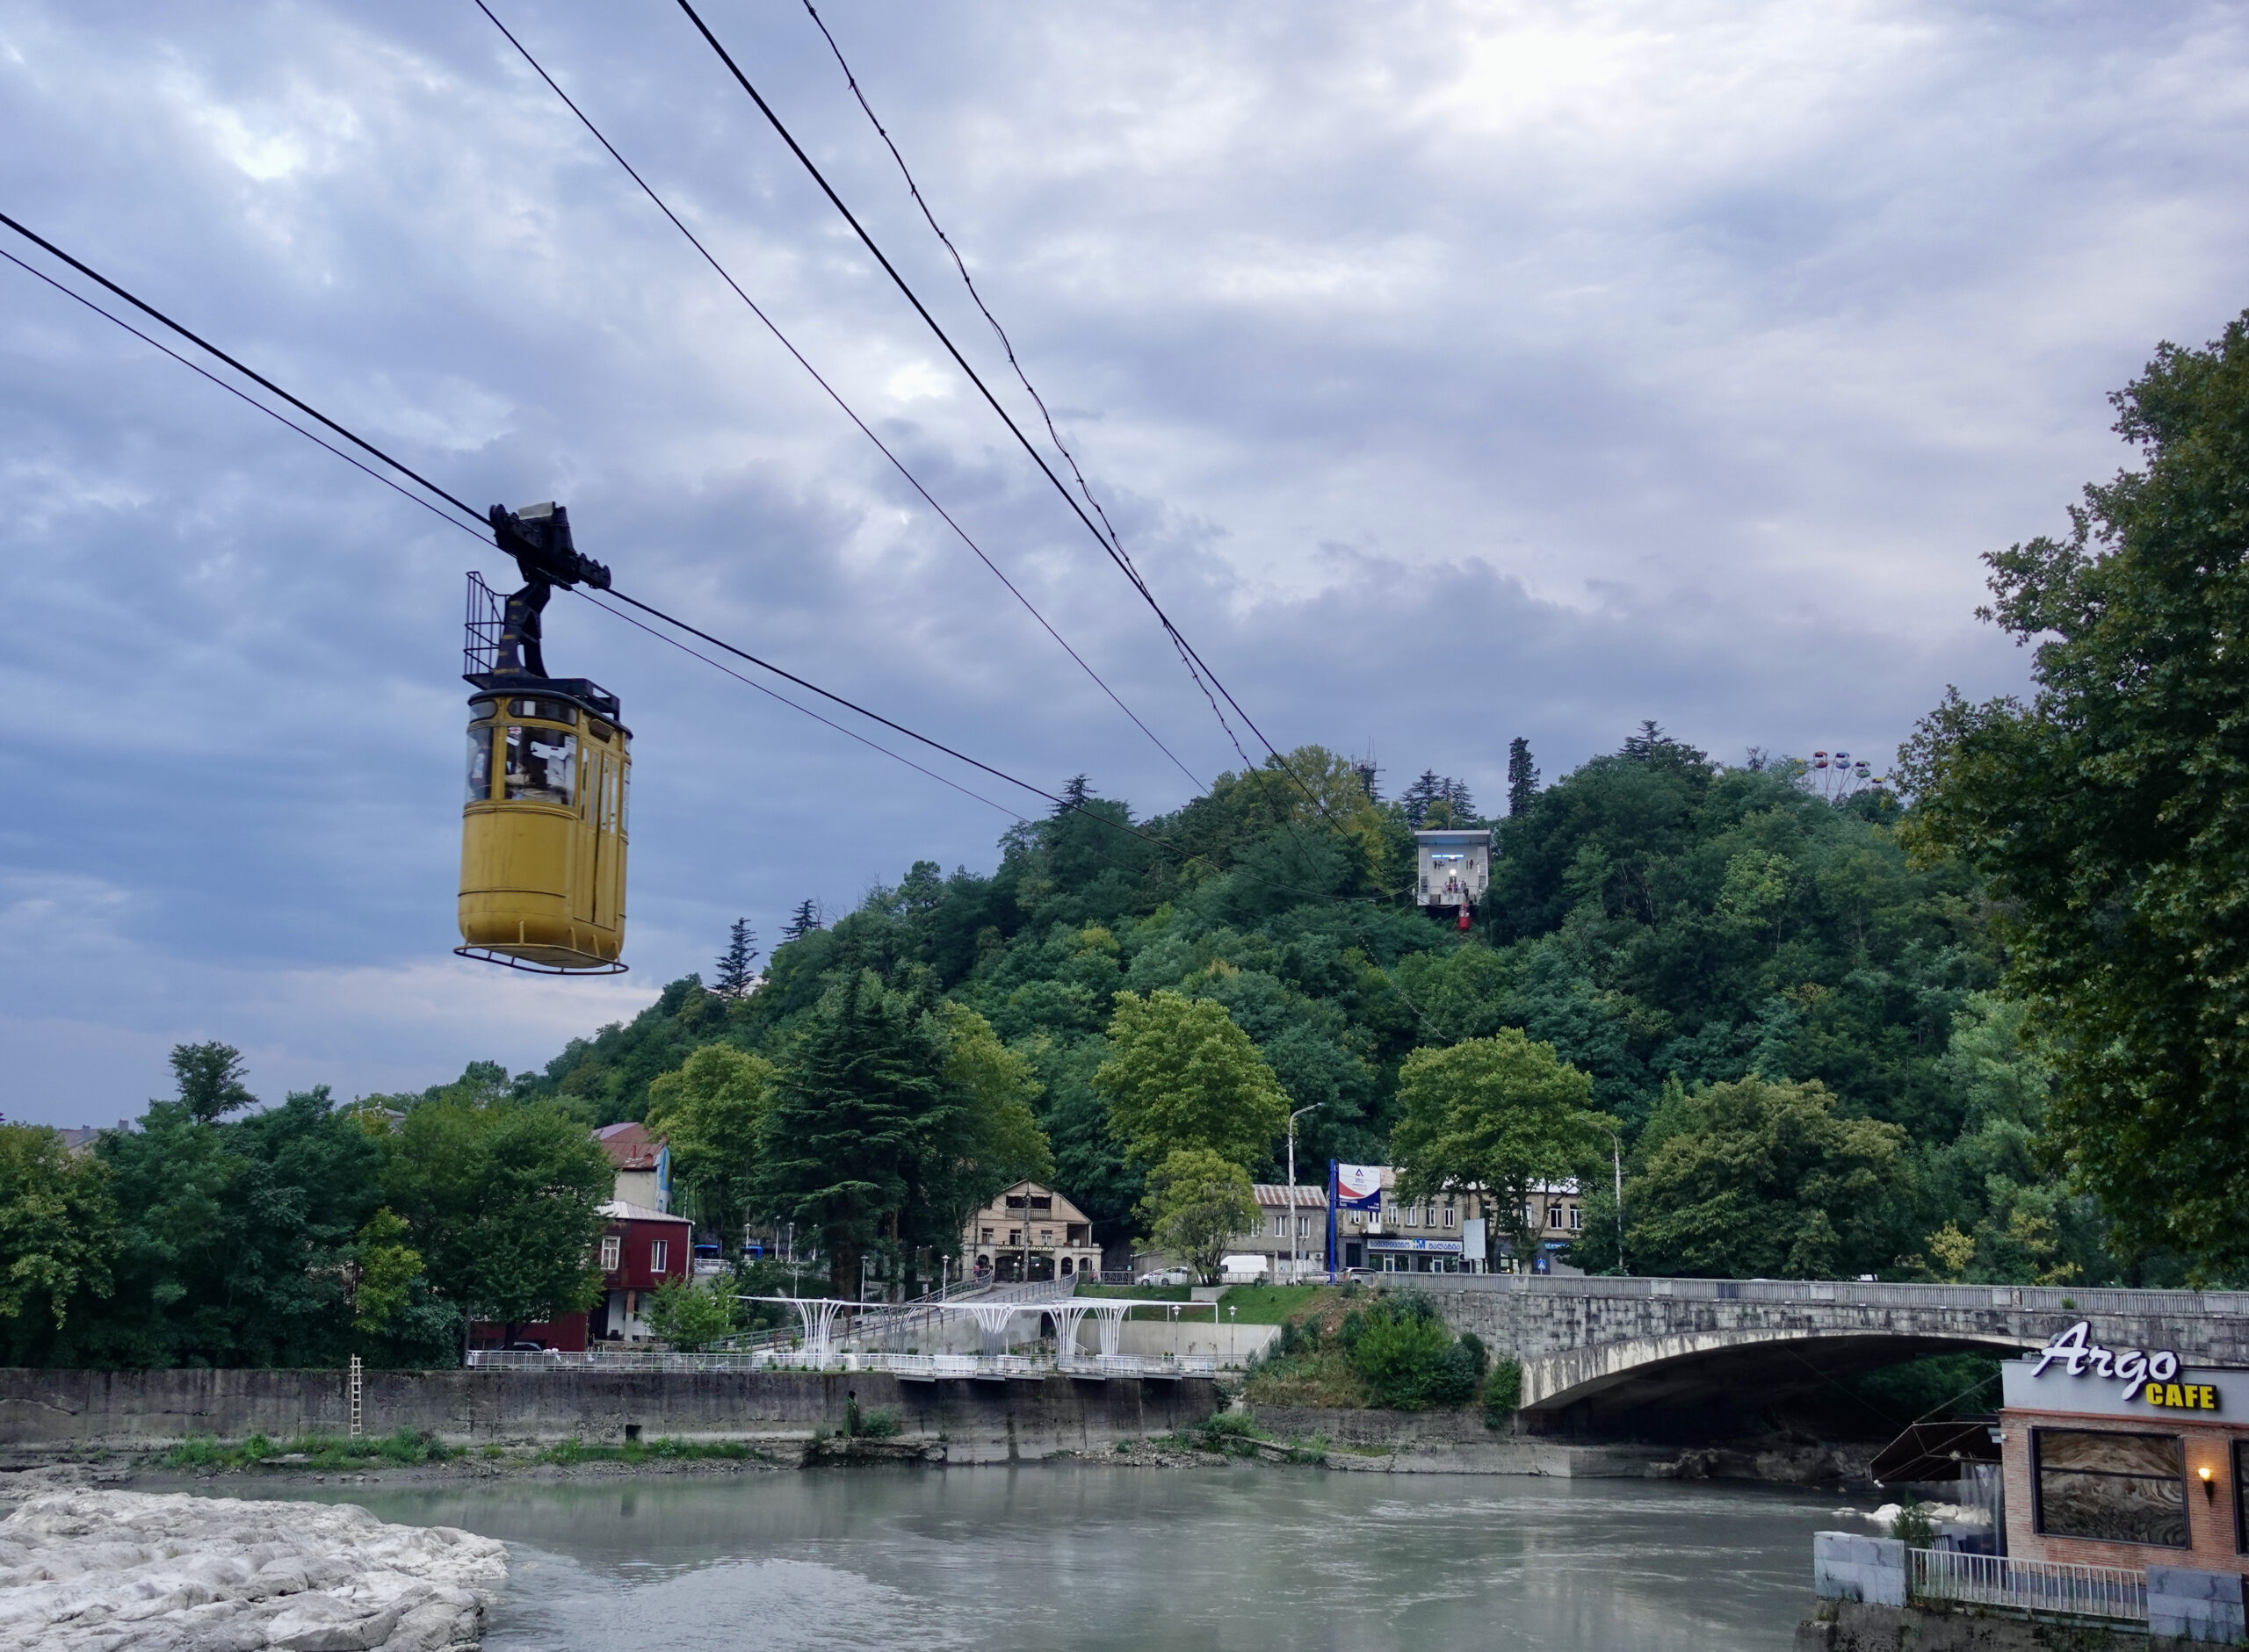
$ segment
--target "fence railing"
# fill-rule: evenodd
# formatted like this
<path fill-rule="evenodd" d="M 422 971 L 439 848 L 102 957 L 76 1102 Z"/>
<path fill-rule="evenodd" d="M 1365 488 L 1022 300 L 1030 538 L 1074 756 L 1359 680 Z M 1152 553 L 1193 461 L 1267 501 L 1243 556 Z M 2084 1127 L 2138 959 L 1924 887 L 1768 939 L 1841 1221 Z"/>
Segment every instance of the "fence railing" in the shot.
<path fill-rule="evenodd" d="M 1907 1550 L 1909 1598 L 1916 1600 L 1945 1601 L 2079 1616 L 2144 1622 L 2148 1619 L 2146 1573 L 2139 1569 L 1912 1548 Z"/>
<path fill-rule="evenodd" d="M 473 1349 L 466 1356 L 471 1368 L 626 1372 L 861 1371 L 934 1378 L 1043 1377 L 1052 1374 L 1159 1378 L 1215 1374 L 1218 1363 L 1212 1359 L 1139 1355 L 1075 1355 L 1066 1360 L 1049 1355 L 918 1354 L 835 1351 L 821 1358 L 807 1351 L 773 1347 L 746 1352 L 677 1353 L 653 1351 L 570 1353 Z"/>

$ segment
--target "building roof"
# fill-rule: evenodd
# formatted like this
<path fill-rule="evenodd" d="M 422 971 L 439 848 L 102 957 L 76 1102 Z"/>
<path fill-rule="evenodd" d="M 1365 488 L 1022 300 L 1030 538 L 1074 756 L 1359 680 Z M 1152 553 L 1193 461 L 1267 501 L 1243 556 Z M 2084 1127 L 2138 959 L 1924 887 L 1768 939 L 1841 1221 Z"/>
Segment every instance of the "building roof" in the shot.
<path fill-rule="evenodd" d="M 613 1221 L 661 1222 L 692 1227 L 692 1223 L 687 1218 L 659 1211 L 651 1207 L 639 1205 L 622 1201 L 611 1201 L 598 1207 L 598 1214 Z"/>
<path fill-rule="evenodd" d="M 626 1122 L 597 1129 L 594 1133 L 595 1139 L 618 1171 L 655 1171 L 666 1145 L 666 1138 L 651 1133 L 646 1125 L 638 1122 Z"/>
<path fill-rule="evenodd" d="M 1449 828 L 1445 829 L 1421 829 L 1414 831 L 1414 835 L 1418 844 L 1426 847 L 1489 847 L 1493 834 L 1487 829 Z"/>
<path fill-rule="evenodd" d="M 1007 1197 L 1016 1194 L 1048 1196 L 1052 1201 L 1052 1208 L 1040 1219 L 1054 1223 L 1087 1224 L 1090 1220 L 1074 1201 L 1046 1185 L 1023 1179 L 1002 1190 L 969 1218 L 973 1226 L 979 1217 L 987 1214 L 1003 1219 L 1011 1217 L 1006 1205 Z M 1024 1208 L 1012 1213 L 1012 1219 L 1023 1221 L 1031 1214 Z"/>
<path fill-rule="evenodd" d="M 1326 1187 L 1299 1185 L 1292 1187 L 1284 1184 L 1254 1184 L 1253 1190 L 1255 1201 L 1262 1207 L 1306 1207 L 1324 1209 L 1327 1204 Z"/>

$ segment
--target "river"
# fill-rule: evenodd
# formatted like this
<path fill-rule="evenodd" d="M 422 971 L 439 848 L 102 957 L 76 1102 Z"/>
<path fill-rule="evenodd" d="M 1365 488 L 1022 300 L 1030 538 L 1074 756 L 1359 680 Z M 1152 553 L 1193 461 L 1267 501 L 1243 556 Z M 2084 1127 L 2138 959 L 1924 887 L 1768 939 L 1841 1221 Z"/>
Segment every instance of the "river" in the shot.
<path fill-rule="evenodd" d="M 872 1469 L 409 1487 L 261 1487 L 257 1493 L 356 1502 L 390 1521 L 459 1526 L 510 1543 L 511 1578 L 493 1614 L 488 1652 L 791 1652 L 793 1648 L 1052 1652 L 1057 1648 L 1427 1652 L 1517 1648 L 1541 1652 L 1739 1652 L 1785 1648 L 1810 1600 L 1811 1533 L 1838 1523 L 1842 1503 L 1812 1492 L 1696 1482 L 1342 1474 L 1263 1467 L 1173 1471 L 1051 1465 L 946 1472 Z"/>

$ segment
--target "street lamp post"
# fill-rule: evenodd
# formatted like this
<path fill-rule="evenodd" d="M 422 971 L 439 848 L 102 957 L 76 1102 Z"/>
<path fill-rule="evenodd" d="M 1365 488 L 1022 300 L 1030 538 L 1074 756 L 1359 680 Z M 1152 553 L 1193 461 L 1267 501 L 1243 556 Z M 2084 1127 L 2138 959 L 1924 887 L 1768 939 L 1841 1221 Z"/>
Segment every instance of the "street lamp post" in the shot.
<path fill-rule="evenodd" d="M 1624 1254 L 1624 1229 L 1622 1197 L 1621 1168 L 1621 1142 L 1616 1133 L 1612 1131 L 1612 1144 L 1615 1204 L 1618 1252 L 1617 1263 L 1619 1275 L 1628 1273 Z"/>
<path fill-rule="evenodd" d="M 1288 1218 L 1293 1225 L 1296 1215 L 1292 1191 L 1297 1184 L 1295 1156 L 1296 1120 L 1323 1104 L 1315 1102 L 1292 1111 L 1288 1115 L 1287 1133 L 1287 1158 L 1288 1183 L 1291 1189 Z M 1290 1235 L 1291 1279 L 1292 1283 L 1298 1273 L 1295 1247 L 1295 1231 L 1292 1225 Z"/>

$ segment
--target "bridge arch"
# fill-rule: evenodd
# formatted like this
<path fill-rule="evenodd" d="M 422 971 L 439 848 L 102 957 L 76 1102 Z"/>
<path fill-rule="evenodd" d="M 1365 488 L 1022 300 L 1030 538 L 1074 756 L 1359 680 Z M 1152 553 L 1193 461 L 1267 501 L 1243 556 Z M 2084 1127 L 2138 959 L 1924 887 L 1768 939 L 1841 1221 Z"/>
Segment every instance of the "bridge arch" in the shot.
<path fill-rule="evenodd" d="M 1934 1354 L 1965 1353 L 2011 1354 L 2044 1345 L 2044 1337 L 1979 1329 L 1899 1331 L 1866 1328 L 1788 1327 L 1748 1329 L 1700 1329 L 1582 1345 L 1522 1360 L 1522 1412 L 1533 1430 L 1643 1428 L 1657 1418 L 1705 1425 L 1727 1416 L 1746 1418 L 1824 1391 L 1837 1391 L 1852 1376 Z"/>

